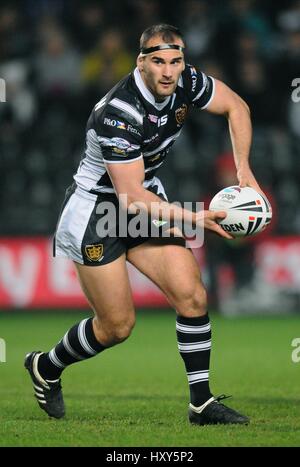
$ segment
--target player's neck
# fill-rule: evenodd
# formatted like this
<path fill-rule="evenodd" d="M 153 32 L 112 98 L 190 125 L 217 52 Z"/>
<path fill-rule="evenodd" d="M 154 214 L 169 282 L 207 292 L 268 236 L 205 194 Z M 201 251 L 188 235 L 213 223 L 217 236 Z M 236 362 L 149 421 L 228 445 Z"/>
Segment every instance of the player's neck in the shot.
<path fill-rule="evenodd" d="M 170 96 L 160 96 L 156 95 L 153 91 L 147 84 L 145 79 L 143 75 L 139 70 L 138 72 L 139 74 L 143 84 L 149 93 L 151 94 L 153 98 L 156 103 L 160 104 L 166 101 L 169 97 Z"/>
<path fill-rule="evenodd" d="M 153 95 L 156 103 L 161 103 L 165 101 L 165 100 L 170 96 L 164 97 L 155 96 L 151 91 L 150 89 L 150 91 Z"/>

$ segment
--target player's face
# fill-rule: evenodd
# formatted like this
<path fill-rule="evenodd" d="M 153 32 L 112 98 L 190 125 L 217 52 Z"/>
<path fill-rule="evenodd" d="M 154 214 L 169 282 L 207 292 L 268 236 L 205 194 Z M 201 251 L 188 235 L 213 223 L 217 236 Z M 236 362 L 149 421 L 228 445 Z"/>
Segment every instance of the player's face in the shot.
<path fill-rule="evenodd" d="M 157 101 L 163 100 L 168 96 L 172 95 L 176 88 L 181 74 L 185 67 L 183 54 L 181 51 L 173 49 L 167 49 L 154 52 L 143 57 L 138 58 L 137 63 L 142 79 Z M 163 42 L 160 37 L 154 37 L 149 40 L 147 44 L 147 48 L 157 46 Z M 185 44 L 178 38 L 171 42 L 181 46 Z"/>

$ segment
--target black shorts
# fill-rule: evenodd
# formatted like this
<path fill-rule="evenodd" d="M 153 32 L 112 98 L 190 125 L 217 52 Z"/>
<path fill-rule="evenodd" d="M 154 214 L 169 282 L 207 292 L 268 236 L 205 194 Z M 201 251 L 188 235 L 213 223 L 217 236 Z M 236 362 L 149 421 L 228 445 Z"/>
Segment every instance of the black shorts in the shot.
<path fill-rule="evenodd" d="M 142 231 L 142 235 L 137 235 L 139 229 L 132 232 L 131 226 L 135 216 L 127 214 L 123 211 L 120 215 L 119 201 L 114 193 L 105 193 L 96 195 L 76 189 L 73 185 L 67 191 L 66 196 L 58 222 L 53 244 L 53 255 L 67 257 L 78 263 L 93 266 L 97 266 L 110 263 L 131 249 L 147 241 L 160 244 L 175 244 L 185 246 L 185 241 L 183 237 L 165 233 L 173 228 L 173 224 L 167 223 L 162 225 L 158 222 L 153 222 L 149 217 L 147 233 Z M 115 216 L 109 215 L 106 206 L 114 207 Z"/>

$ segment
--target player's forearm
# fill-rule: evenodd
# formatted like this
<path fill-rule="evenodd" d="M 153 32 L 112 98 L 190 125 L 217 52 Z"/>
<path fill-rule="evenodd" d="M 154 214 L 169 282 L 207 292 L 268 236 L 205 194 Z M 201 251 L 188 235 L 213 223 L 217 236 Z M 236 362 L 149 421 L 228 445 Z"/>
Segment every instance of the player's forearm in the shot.
<path fill-rule="evenodd" d="M 127 195 L 124 199 L 126 203 L 126 207 L 131 213 L 135 213 L 138 211 L 144 212 L 151 216 L 153 219 L 183 221 L 193 224 L 196 222 L 196 214 L 193 212 L 162 200 L 159 196 L 141 187 L 140 189 L 127 193 Z M 121 202 L 120 195 L 119 197 Z"/>
<path fill-rule="evenodd" d="M 248 167 L 249 163 L 249 157 L 252 138 L 252 127 L 249 108 L 245 102 L 239 97 L 238 103 L 228 113 L 229 128 L 233 150 L 235 163 L 238 171 L 244 167 Z"/>

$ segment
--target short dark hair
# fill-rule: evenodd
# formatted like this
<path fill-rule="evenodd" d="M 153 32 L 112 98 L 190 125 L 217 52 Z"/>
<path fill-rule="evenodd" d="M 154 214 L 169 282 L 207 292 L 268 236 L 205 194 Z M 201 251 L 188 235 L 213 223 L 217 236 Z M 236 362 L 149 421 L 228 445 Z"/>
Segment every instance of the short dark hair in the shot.
<path fill-rule="evenodd" d="M 151 26 L 144 30 L 140 38 L 140 49 L 145 48 L 148 42 L 151 38 L 156 36 L 160 36 L 165 43 L 171 43 L 175 38 L 179 38 L 183 41 L 184 45 L 185 43 L 183 36 L 180 30 L 176 27 L 168 24 L 161 23 L 156 25 Z"/>

